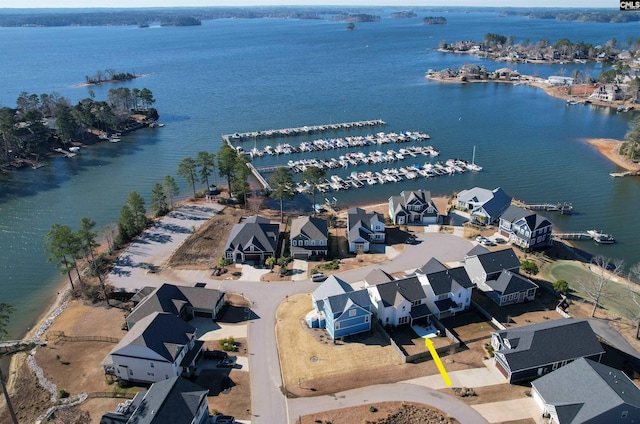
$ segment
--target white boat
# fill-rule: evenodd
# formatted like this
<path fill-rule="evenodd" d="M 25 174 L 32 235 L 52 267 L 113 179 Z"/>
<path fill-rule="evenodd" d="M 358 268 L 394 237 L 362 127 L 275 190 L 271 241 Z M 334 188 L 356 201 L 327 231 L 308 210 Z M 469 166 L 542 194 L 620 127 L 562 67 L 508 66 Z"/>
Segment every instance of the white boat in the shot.
<path fill-rule="evenodd" d="M 589 234 L 593 240 L 600 244 L 610 244 L 615 243 L 615 240 L 613 236 L 609 234 L 607 234 L 597 230 L 589 230 L 588 229 L 587 234 Z"/>
<path fill-rule="evenodd" d="M 469 170 L 478 172 L 482 170 L 483 168 L 475 163 L 475 152 L 476 148 L 474 145 L 473 152 L 472 160 L 471 164 L 467 164 L 467 167 Z"/>
<path fill-rule="evenodd" d="M 69 147 L 68 151 L 76 153 L 80 151 L 80 147 L 76 146 L 71 146 L 73 147 Z"/>

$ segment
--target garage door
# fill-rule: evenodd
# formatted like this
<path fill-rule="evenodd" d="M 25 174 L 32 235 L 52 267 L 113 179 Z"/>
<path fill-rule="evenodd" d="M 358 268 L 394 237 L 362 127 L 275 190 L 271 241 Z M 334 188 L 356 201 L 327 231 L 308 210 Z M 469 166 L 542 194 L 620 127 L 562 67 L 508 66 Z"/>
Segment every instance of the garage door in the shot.
<path fill-rule="evenodd" d="M 245 254 L 245 261 L 260 261 L 261 259 L 261 255 L 259 254 Z"/>
<path fill-rule="evenodd" d="M 198 311 L 194 311 L 194 316 L 200 317 L 211 318 L 212 318 L 212 312 Z"/>

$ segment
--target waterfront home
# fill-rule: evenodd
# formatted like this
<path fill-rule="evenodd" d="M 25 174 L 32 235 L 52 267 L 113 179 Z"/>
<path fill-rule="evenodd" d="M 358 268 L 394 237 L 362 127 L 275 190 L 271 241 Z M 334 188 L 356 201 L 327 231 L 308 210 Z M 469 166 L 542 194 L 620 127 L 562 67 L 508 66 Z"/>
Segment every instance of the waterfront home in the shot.
<path fill-rule="evenodd" d="M 389 215 L 393 223 L 398 225 L 409 224 L 437 224 L 441 219 L 441 215 L 437 207 L 432 200 L 430 191 L 422 190 L 414 191 L 402 191 L 399 196 L 393 196 L 389 198 Z"/>
<path fill-rule="evenodd" d="M 579 358 L 585 358 L 595 360 L 599 362 L 604 351 L 601 345 L 587 320 L 565 319 L 559 319 L 493 332 L 491 336 L 491 344 L 494 350 L 494 362 L 497 368 L 507 379 L 509 383 L 528 380 L 545 375 Z"/>
<path fill-rule="evenodd" d="M 518 246 L 524 248 L 535 249 L 552 245 L 552 235 L 553 224 L 546 218 L 534 212 L 515 206 L 511 206 L 500 216 L 499 230 L 501 234 L 509 239 L 509 241 Z"/>
<path fill-rule="evenodd" d="M 588 98 L 591 100 L 603 101 L 610 102 L 620 100 L 624 100 L 624 91 L 615 83 L 599 85 Z"/>
<path fill-rule="evenodd" d="M 456 201 L 456 207 L 461 210 L 469 213 L 471 222 L 480 225 L 490 225 L 497 221 L 510 205 L 512 198 L 508 195 L 499 187 L 493 190 L 477 187 L 468 190 L 464 190 L 457 194 Z"/>
<path fill-rule="evenodd" d="M 426 295 L 426 304 L 430 312 L 439 319 L 454 315 L 469 308 L 471 300 L 473 285 L 463 266 L 451 268 L 447 267 L 436 259 L 432 257 L 422 268 L 415 270 L 415 275 L 419 280 Z"/>
<path fill-rule="evenodd" d="M 220 310 L 224 305 L 224 292 L 213 289 L 201 287 L 196 287 L 178 286 L 164 283 L 159 287 L 154 289 L 147 295 L 139 301 L 132 311 L 125 319 L 128 329 L 132 328 L 136 322 L 154 312 L 164 312 L 172 314 L 180 318 L 186 322 L 197 316 L 215 319 Z M 146 291 L 145 288 L 140 291 Z"/>
<path fill-rule="evenodd" d="M 115 376 L 119 379 L 139 383 L 152 383 L 180 375 L 190 376 L 195 369 L 196 361 L 200 358 L 204 343 L 196 339 L 196 329 L 173 314 L 154 312 L 139 320 L 111 351 L 101 364 L 105 373 Z"/>
<path fill-rule="evenodd" d="M 279 239 L 280 229 L 280 224 L 271 224 L 268 218 L 257 215 L 247 218 L 244 222 L 234 225 L 227 240 L 225 248 L 225 258 L 240 263 L 252 261 L 262 264 L 267 257 L 275 257 Z"/>
<path fill-rule="evenodd" d="M 291 224 L 290 239 L 290 250 L 292 258 L 297 259 L 307 259 L 320 256 L 326 257 L 328 252 L 328 228 L 327 221 L 321 218 L 305 216 L 293 219 Z"/>
<path fill-rule="evenodd" d="M 464 261 L 464 266 L 472 283 L 478 286 L 490 280 L 496 280 L 504 269 L 518 274 L 521 263 L 512 248 L 495 251 L 491 251 L 484 253 L 480 253 L 473 255 L 467 254 Z"/>
<path fill-rule="evenodd" d="M 502 270 L 497 279 L 484 282 L 477 285 L 478 289 L 484 293 L 499 306 L 503 306 L 512 304 L 521 303 L 534 300 L 538 286 L 529 279 L 517 273 L 506 270 Z"/>
<path fill-rule="evenodd" d="M 156 382 L 147 390 L 137 392 L 134 398 L 119 405 L 116 411 L 104 414 L 100 420 L 100 424 L 160 424 L 164 423 L 179 424 L 204 424 L 209 421 L 208 396 L 209 390 L 181 377 L 173 377 L 168 379 Z"/>
<path fill-rule="evenodd" d="M 573 85 L 574 81 L 574 78 L 570 77 L 560 76 L 549 76 L 547 80 L 546 81 L 548 85 L 552 86 Z M 555 53 L 554 51 L 554 59 L 557 59 Z"/>
<path fill-rule="evenodd" d="M 372 308 L 367 289 L 355 290 L 348 284 L 335 276 L 329 276 L 312 294 L 312 298 L 314 309 L 306 315 L 307 324 L 312 328 L 325 328 L 331 338 L 335 339 L 371 330 L 371 324 Z"/>
<path fill-rule="evenodd" d="M 547 423 L 559 424 L 640 422 L 640 389 L 622 371 L 588 359 L 580 358 L 563 367 L 533 381 L 531 395 L 542 411 L 542 416 L 547 419 Z"/>
<path fill-rule="evenodd" d="M 385 230 L 384 217 L 382 214 L 375 212 L 368 213 L 363 209 L 355 207 L 348 210 L 347 217 L 347 236 L 349 247 L 349 252 L 358 254 L 369 252 L 372 243 L 385 243 Z"/>
<path fill-rule="evenodd" d="M 427 305 L 427 297 L 419 279 L 415 275 L 400 279 L 388 281 L 384 283 L 368 286 L 367 290 L 375 311 L 375 315 L 383 326 L 397 326 L 405 324 L 413 325 L 422 319 L 426 324 L 431 313 Z"/>

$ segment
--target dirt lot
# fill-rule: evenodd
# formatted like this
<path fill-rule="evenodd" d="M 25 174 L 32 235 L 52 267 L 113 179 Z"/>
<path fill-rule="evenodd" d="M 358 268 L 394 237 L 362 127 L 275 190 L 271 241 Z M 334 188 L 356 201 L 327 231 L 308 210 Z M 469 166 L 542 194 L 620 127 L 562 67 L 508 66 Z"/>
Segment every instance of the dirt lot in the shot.
<path fill-rule="evenodd" d="M 412 403 L 385 402 L 369 405 L 363 405 L 350 408 L 346 408 L 304 416 L 294 422 L 298 424 L 327 423 L 335 424 L 350 424 L 354 423 L 375 424 L 454 424 L 459 422 L 436 409 L 428 408 L 423 405 Z"/>

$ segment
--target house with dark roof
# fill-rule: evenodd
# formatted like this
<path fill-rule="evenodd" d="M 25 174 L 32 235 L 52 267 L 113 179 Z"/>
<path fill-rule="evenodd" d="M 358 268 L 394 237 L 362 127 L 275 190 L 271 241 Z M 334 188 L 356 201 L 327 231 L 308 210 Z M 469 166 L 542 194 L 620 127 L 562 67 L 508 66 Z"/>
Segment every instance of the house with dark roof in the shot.
<path fill-rule="evenodd" d="M 327 256 L 328 250 L 328 229 L 327 220 L 315 217 L 304 216 L 296 218 L 292 220 L 290 235 L 290 248 L 291 256 L 295 259 L 308 259 L 312 257 L 323 257 Z"/>
<path fill-rule="evenodd" d="M 313 328 L 325 328 L 332 339 L 339 338 L 371 330 L 372 305 L 366 289 L 354 290 L 349 284 L 334 276 L 329 276 L 312 294 L 312 298 L 314 309 L 306 315 L 307 324 Z"/>
<path fill-rule="evenodd" d="M 376 212 L 367 213 L 364 209 L 358 208 L 350 208 L 347 214 L 347 237 L 349 245 L 349 251 L 356 254 L 369 252 L 371 243 L 385 243 L 385 231 L 384 216 Z"/>
<path fill-rule="evenodd" d="M 528 380 L 545 375 L 579 358 L 591 359 L 599 362 L 604 350 L 592 328 L 587 320 L 565 319 L 559 319 L 498 331 L 492 333 L 491 344 L 494 350 L 494 362 L 498 370 L 505 375 L 509 383 Z"/>
<path fill-rule="evenodd" d="M 542 415 L 547 419 L 546 423 L 561 424 L 606 423 L 635 423 L 640 422 L 640 389 L 621 371 L 588 359 L 580 358 L 567 365 L 535 380 L 531 384 L 532 388 L 531 393 L 533 398 L 542 410 Z"/>
<path fill-rule="evenodd" d="M 128 329 L 132 328 L 136 322 L 154 312 L 164 312 L 172 314 L 186 321 L 188 321 L 197 316 L 205 317 L 215 319 L 218 313 L 224 305 L 224 293 L 214 289 L 209 289 L 202 287 L 196 287 L 178 286 L 166 283 L 154 289 L 145 296 L 138 300 L 136 305 L 132 311 L 125 319 Z M 145 287 L 141 291 L 148 292 Z"/>
<path fill-rule="evenodd" d="M 529 279 L 517 273 L 506 270 L 502 271 L 496 280 L 488 280 L 477 285 L 478 289 L 485 293 L 488 297 L 500 306 L 521 303 L 534 300 L 538 286 Z"/>
<path fill-rule="evenodd" d="M 518 274 L 521 263 L 512 248 L 494 251 L 472 255 L 468 253 L 464 261 L 464 266 L 472 283 L 478 286 L 490 280 L 496 280 L 504 270 L 510 271 Z"/>
<path fill-rule="evenodd" d="M 469 213 L 471 222 L 480 225 L 489 225 L 497 222 L 500 217 L 507 209 L 511 205 L 512 198 L 499 187 L 493 190 L 477 187 L 468 190 L 464 190 L 457 194 L 456 199 L 456 208 Z"/>
<path fill-rule="evenodd" d="M 389 198 L 389 215 L 394 224 L 402 225 L 405 224 L 437 224 L 440 220 L 441 214 L 432 199 L 430 191 L 420 190 L 414 191 L 402 191 L 399 196 L 393 196 Z"/>
<path fill-rule="evenodd" d="M 382 325 L 396 326 L 405 324 L 414 325 L 420 320 L 427 322 L 428 318 L 431 314 L 427 305 L 427 297 L 423 288 L 416 275 L 404 278 L 366 287 L 377 317 Z"/>
<path fill-rule="evenodd" d="M 459 312 L 466 310 L 470 305 L 473 286 L 466 271 L 462 266 L 453 268 L 449 268 L 433 257 L 422 268 L 415 270 L 415 275 L 419 280 L 426 295 L 426 304 L 430 312 L 439 319 L 454 315 Z"/>
<path fill-rule="evenodd" d="M 510 206 L 502 215 L 500 218 L 499 230 L 502 235 L 508 238 L 510 242 L 523 248 L 528 248 L 532 249 L 550 246 L 552 242 L 551 236 L 553 225 L 548 219 L 536 213 L 516 206 Z"/>
<path fill-rule="evenodd" d="M 244 222 L 234 225 L 228 238 L 225 248 L 225 258 L 240 263 L 251 261 L 262 263 L 267 257 L 275 257 L 280 233 L 280 224 L 270 224 L 269 219 L 256 215 L 246 219 Z"/>
<path fill-rule="evenodd" d="M 153 312 L 138 321 L 111 351 L 101 364 L 105 373 L 115 375 L 118 379 L 142 383 L 152 383 L 176 376 L 191 375 L 202 353 L 204 342 L 197 340 L 195 328 L 173 314 L 167 313 Z"/>
<path fill-rule="evenodd" d="M 204 424 L 209 420 L 209 414 L 207 398 L 208 390 L 181 377 L 172 377 L 152 384 L 148 390 L 136 393 L 133 399 L 119 405 L 117 411 L 104 414 L 101 419 L 100 424 Z"/>

